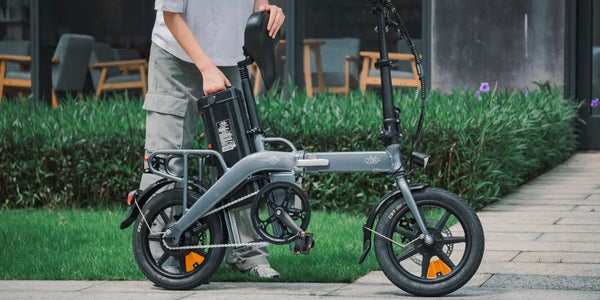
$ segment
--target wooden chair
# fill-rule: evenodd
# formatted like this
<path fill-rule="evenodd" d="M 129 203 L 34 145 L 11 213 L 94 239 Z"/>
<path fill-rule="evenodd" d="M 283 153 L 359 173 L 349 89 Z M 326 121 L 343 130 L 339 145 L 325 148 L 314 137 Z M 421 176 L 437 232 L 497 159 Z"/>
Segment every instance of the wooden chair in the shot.
<path fill-rule="evenodd" d="M 404 53 L 389 53 L 389 59 L 395 61 L 402 61 L 409 62 L 412 72 L 397 70 L 392 70 L 391 72 L 392 86 L 397 87 L 415 87 L 419 88 L 421 84 L 417 74 L 415 59 L 412 54 Z M 363 60 L 360 82 L 360 90 L 364 93 L 369 86 L 381 86 L 380 70 L 375 67 L 375 63 L 379 60 L 380 56 L 378 52 L 361 51 L 360 54 Z"/>
<path fill-rule="evenodd" d="M 146 59 L 123 60 L 118 60 L 115 55 L 110 45 L 103 43 L 95 43 L 92 52 L 89 63 L 89 68 L 93 83 L 96 90 L 96 100 L 104 91 L 115 90 L 140 89 L 144 95 L 147 91 L 147 71 L 148 63 Z M 135 73 L 128 71 L 135 70 Z"/>
<path fill-rule="evenodd" d="M 20 41 L 11 40 L 7 41 L 0 41 L 0 54 L 4 55 L 8 55 L 29 56 L 30 54 L 30 45 L 29 41 Z M 15 62 L 7 62 L 6 71 L 22 71 L 26 69 L 28 65 Z"/>
<path fill-rule="evenodd" d="M 360 40 L 357 38 L 331 38 L 327 39 L 315 39 L 324 42 L 320 47 L 319 51 L 321 58 L 322 77 L 324 89 L 319 92 L 327 91 L 335 93 L 339 93 L 348 94 L 349 90 L 358 86 L 360 62 L 358 57 L 360 46 Z M 321 86 L 318 71 L 311 74 L 311 78 L 314 86 Z M 311 70 L 318 70 L 317 60 L 311 52 Z"/>
<path fill-rule="evenodd" d="M 136 60 L 141 60 L 142 58 L 139 51 L 129 48 L 112 48 L 112 50 L 113 54 L 117 61 Z M 139 70 L 137 69 L 124 68 L 120 68 L 123 75 L 129 75 L 130 71 L 132 73 L 139 73 Z"/>
<path fill-rule="evenodd" d="M 397 43 L 397 52 L 389 53 L 389 59 L 393 61 L 398 65 L 391 71 L 392 81 L 392 86 L 401 87 L 413 87 L 420 88 L 421 84 L 419 80 L 416 68 L 416 63 L 414 57 L 410 52 L 404 40 L 399 40 Z M 362 67 L 360 89 L 364 93 L 369 86 L 381 86 L 380 71 L 375 66 L 375 64 L 379 58 L 379 53 L 377 52 L 362 51 L 360 54 L 363 60 L 363 65 Z M 421 40 L 413 40 L 418 49 L 421 49 L 422 44 Z"/>
<path fill-rule="evenodd" d="M 92 36 L 76 34 L 65 34 L 61 36 L 52 60 L 52 103 L 53 107 L 58 107 L 58 100 L 56 96 L 56 91 L 75 92 L 82 92 L 86 76 L 88 62 L 94 40 Z M 29 70 L 25 70 L 27 65 L 31 64 L 31 57 L 20 55 L 0 55 L 0 102 L 4 95 L 5 88 L 31 89 L 31 74 Z M 15 62 L 24 66 L 19 70 L 10 70 L 9 62 Z"/>

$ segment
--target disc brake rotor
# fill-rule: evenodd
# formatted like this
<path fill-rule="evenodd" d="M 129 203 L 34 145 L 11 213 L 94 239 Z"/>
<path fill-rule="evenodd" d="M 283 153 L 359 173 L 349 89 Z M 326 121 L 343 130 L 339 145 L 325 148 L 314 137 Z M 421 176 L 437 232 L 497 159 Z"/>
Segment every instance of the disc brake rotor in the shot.
<path fill-rule="evenodd" d="M 444 237 L 453 237 L 451 230 L 446 226 L 439 232 L 433 227 L 437 220 L 426 219 L 425 222 L 428 228 L 429 233 L 433 235 L 440 235 Z M 403 219 L 399 222 L 404 223 L 403 227 L 407 228 L 406 226 L 410 226 L 409 229 L 415 231 L 419 231 L 418 226 L 412 217 L 410 220 L 406 220 L 403 216 Z M 446 244 L 444 248 L 445 248 L 445 253 L 448 257 L 452 254 L 454 246 L 453 244 Z M 409 258 L 416 264 L 421 265 L 422 261 L 419 255 L 414 255 Z M 406 248 L 406 251 L 412 250 L 415 246 L 413 243 Z M 403 243 L 406 239 L 403 235 L 402 239 Z M 427 249 L 423 251 L 428 251 Z"/>

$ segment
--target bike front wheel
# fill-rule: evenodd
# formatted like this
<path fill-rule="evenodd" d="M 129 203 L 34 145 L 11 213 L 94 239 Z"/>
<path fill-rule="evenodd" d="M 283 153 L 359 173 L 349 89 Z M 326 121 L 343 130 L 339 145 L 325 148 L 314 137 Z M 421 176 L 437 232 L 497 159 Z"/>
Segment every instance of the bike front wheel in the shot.
<path fill-rule="evenodd" d="M 223 220 L 220 214 L 213 214 L 198 220 L 182 234 L 181 241 L 177 247 L 167 247 L 163 240 L 164 232 L 169 225 L 180 219 L 183 213 L 182 201 L 183 197 L 183 189 L 173 189 L 154 196 L 143 208 L 143 212 L 136 221 L 132 236 L 133 251 L 137 264 L 146 277 L 157 285 L 166 289 L 184 290 L 193 288 L 207 282 L 218 268 L 223 259 L 226 248 L 213 246 L 226 243 L 227 237 Z M 188 191 L 188 202 L 192 205 L 199 197 L 198 193 Z"/>
<path fill-rule="evenodd" d="M 454 194 L 444 190 L 433 188 L 428 188 L 412 193 L 416 203 L 425 221 L 428 232 L 433 236 L 433 243 L 427 245 L 412 213 L 402 198 L 395 199 L 383 213 L 376 228 L 377 233 L 374 244 L 377 260 L 383 272 L 391 282 L 403 290 L 412 294 L 422 296 L 441 296 L 452 292 L 466 284 L 475 273 L 479 266 L 483 256 L 484 248 L 484 233 L 480 222 L 475 212 L 465 201 Z"/>

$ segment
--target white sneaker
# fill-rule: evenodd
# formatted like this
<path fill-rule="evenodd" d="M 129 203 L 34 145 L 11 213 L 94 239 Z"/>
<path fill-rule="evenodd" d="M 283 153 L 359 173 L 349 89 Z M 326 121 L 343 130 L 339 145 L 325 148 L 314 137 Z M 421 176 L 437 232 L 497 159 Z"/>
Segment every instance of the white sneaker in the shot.
<path fill-rule="evenodd" d="M 279 276 L 279 273 L 275 270 L 269 265 L 257 265 L 250 269 L 248 272 L 250 275 L 255 276 L 262 278 L 274 278 Z"/>

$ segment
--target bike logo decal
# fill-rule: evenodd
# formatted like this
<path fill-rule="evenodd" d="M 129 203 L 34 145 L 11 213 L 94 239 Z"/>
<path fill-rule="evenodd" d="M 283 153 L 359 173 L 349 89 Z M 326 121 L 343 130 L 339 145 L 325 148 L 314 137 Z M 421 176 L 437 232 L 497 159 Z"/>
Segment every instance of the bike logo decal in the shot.
<path fill-rule="evenodd" d="M 271 156 L 269 159 L 269 161 L 271 164 L 275 164 L 279 162 L 281 160 L 275 156 Z"/>
<path fill-rule="evenodd" d="M 374 155 L 370 155 L 372 156 L 369 156 L 364 159 L 365 163 L 369 165 L 373 165 L 378 164 L 381 160 L 378 156 Z"/>

